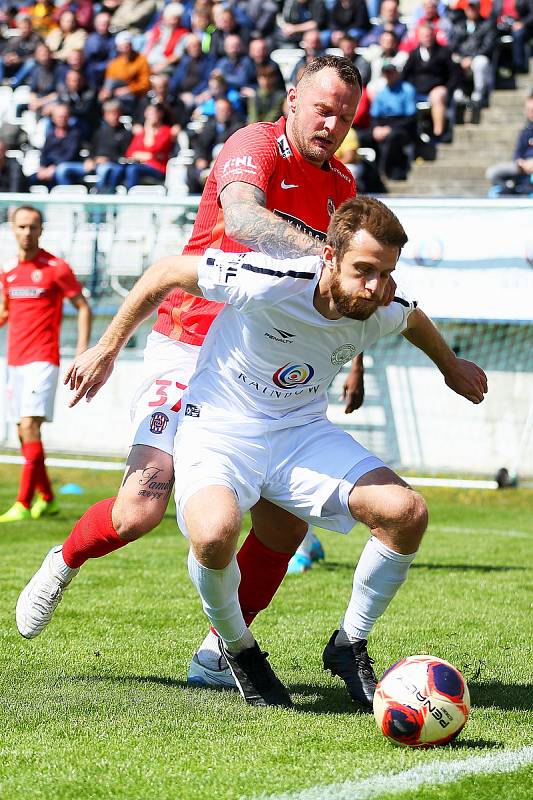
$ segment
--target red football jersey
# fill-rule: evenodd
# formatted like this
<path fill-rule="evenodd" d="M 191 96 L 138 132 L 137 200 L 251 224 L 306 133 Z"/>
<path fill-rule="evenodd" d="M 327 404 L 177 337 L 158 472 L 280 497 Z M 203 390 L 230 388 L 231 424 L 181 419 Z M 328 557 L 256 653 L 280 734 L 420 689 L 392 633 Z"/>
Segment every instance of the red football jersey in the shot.
<path fill-rule="evenodd" d="M 7 358 L 9 366 L 17 366 L 40 361 L 59 365 L 59 335 L 64 297 L 71 298 L 81 293 L 82 288 L 68 264 L 63 260 L 55 257 L 40 248 L 33 261 L 20 261 L 16 258 L 9 260 L 0 270 L 0 278 L 3 293 L 8 305 L 8 331 Z"/>
<path fill-rule="evenodd" d="M 232 135 L 222 148 L 205 185 L 191 237 L 183 252 L 190 255 L 201 254 L 211 246 L 227 252 L 246 252 L 249 248 L 232 240 L 225 234 L 224 217 L 219 201 L 220 194 L 227 185 L 236 181 L 253 184 L 266 194 L 266 208 L 308 234 L 324 240 L 331 215 L 342 202 L 356 193 L 355 182 L 349 170 L 335 156 L 322 168 L 307 162 L 295 147 L 290 144 L 285 132 L 285 118 L 274 123 L 259 122 L 249 125 Z M 178 289 L 169 294 L 158 309 L 158 317 L 154 330 L 178 340 L 200 346 L 212 322 L 221 309 L 221 304 L 192 296 Z"/>

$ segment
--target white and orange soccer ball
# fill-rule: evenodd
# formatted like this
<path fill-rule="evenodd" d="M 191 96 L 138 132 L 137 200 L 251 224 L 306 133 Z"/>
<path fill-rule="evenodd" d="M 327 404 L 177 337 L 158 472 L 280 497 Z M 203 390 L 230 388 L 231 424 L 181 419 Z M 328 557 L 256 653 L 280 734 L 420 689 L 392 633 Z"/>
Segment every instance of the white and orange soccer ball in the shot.
<path fill-rule="evenodd" d="M 470 699 L 467 685 L 461 673 L 451 664 L 434 656 L 418 655 L 403 658 L 386 671 L 377 685 L 373 704 L 374 714 L 379 728 L 387 738 L 400 745 L 412 747 L 426 747 L 446 744 L 457 736 L 466 723 L 470 708 Z"/>

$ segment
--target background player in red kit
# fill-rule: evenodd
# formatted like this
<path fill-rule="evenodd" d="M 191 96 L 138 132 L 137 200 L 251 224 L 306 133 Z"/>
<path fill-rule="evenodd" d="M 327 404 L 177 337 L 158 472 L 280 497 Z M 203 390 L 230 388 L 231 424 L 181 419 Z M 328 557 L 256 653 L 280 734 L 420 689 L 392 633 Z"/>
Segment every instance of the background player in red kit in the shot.
<path fill-rule="evenodd" d="M 192 235 L 184 253 L 201 254 L 210 245 L 235 253 L 254 249 L 276 257 L 318 254 L 333 211 L 343 200 L 356 194 L 352 175 L 333 154 L 351 126 L 362 88 L 359 73 L 347 59 L 326 55 L 308 65 L 297 87 L 288 90 L 288 117 L 275 123 L 255 123 L 234 134 L 224 145 L 204 189 Z M 55 547 L 19 598 L 17 621 L 21 633 L 29 638 L 38 635 L 50 620 L 61 595 L 61 589 L 66 587 L 86 560 L 104 555 L 151 531 L 163 518 L 173 482 L 172 450 L 181 397 L 191 375 L 201 343 L 221 305 L 175 291 L 164 300 L 145 351 L 145 378 L 136 397 L 135 410 L 136 430 L 119 496 L 94 504 L 78 522 L 62 547 Z M 285 575 L 289 561 L 308 527 L 287 512 L 262 501 L 252 510 L 253 528 L 237 556 L 241 572 L 240 601 L 248 623 L 269 603 Z M 75 362 L 67 376 L 76 392 L 72 405 L 83 396 L 86 383 L 94 387 L 88 396 L 89 400 L 109 376 L 113 359 L 106 350 L 105 335 L 99 344 Z M 216 663 L 199 663 L 198 656 L 209 656 L 209 641 L 205 642 L 192 664 L 194 681 L 217 685 L 226 682 L 216 647 Z M 283 332 L 272 330 L 267 335 L 283 337 Z M 150 491 L 149 483 L 157 483 L 157 491 Z"/>
<path fill-rule="evenodd" d="M 13 215 L 12 224 L 18 247 L 18 255 L 3 265 L 0 271 L 2 298 L 0 302 L 0 325 L 9 321 L 7 351 L 8 375 L 8 418 L 16 423 L 24 461 L 17 499 L 14 505 L 0 517 L 0 522 L 6 523 L 58 513 L 45 465 L 45 459 L 41 438 L 41 424 L 52 420 L 59 365 L 59 337 L 64 297 L 68 298 L 78 312 L 78 333 L 77 354 L 81 354 L 88 346 L 91 326 L 91 309 L 82 294 L 82 288 L 67 263 L 38 247 L 42 230 L 42 216 L 38 210 L 30 206 L 20 206 Z M 40 496 L 29 510 L 36 490 Z"/>

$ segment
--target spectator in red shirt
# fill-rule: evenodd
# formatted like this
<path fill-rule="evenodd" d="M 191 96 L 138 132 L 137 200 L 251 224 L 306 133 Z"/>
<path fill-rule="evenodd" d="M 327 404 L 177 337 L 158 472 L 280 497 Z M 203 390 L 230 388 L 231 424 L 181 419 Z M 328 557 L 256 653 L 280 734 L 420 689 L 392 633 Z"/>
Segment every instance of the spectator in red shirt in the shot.
<path fill-rule="evenodd" d="M 144 126 L 142 132 L 137 133 L 133 138 L 126 153 L 126 157 L 132 161 L 125 168 L 125 184 L 128 189 L 140 183 L 142 178 L 148 178 L 163 183 L 165 178 L 166 168 L 173 145 L 173 140 L 171 127 L 163 123 L 165 108 L 162 104 L 156 103 L 147 106 L 144 113 Z"/>
<path fill-rule="evenodd" d="M 94 3 L 90 0 L 78 0 L 74 2 L 68 2 L 60 4 L 57 9 L 54 16 L 56 21 L 59 22 L 61 16 L 65 11 L 69 11 L 74 14 L 78 26 L 88 31 L 92 30 L 93 19 Z"/>
<path fill-rule="evenodd" d="M 18 246 L 18 256 L 4 264 L 0 270 L 0 285 L 3 293 L 0 302 L 0 325 L 9 321 L 7 351 L 8 373 L 8 417 L 16 423 L 24 461 L 17 499 L 13 506 L 0 517 L 0 523 L 14 522 L 56 514 L 58 510 L 45 465 L 45 457 L 41 439 L 41 424 L 52 420 L 54 400 L 59 368 L 59 335 L 64 297 L 68 298 L 78 311 L 78 332 L 77 353 L 82 353 L 88 347 L 91 325 L 91 310 L 82 293 L 82 288 L 67 263 L 40 248 L 39 241 L 42 231 L 42 216 L 38 210 L 30 206 L 21 206 L 15 211 L 12 221 L 14 233 Z M 40 496 L 31 506 L 36 490 Z"/>
<path fill-rule="evenodd" d="M 171 2 L 163 8 L 162 17 L 149 32 L 143 52 L 150 66 L 152 74 L 166 71 L 173 67 L 179 59 L 182 52 L 182 38 L 190 31 L 181 24 L 181 19 L 184 12 L 184 8 L 181 3 Z"/>
<path fill-rule="evenodd" d="M 451 29 L 451 24 L 449 19 L 439 13 L 439 7 L 438 0 L 423 0 L 422 5 L 422 13 L 411 35 L 403 39 L 400 45 L 400 49 L 409 52 L 419 46 L 419 31 L 422 26 L 430 24 L 435 31 L 436 41 L 439 45 L 447 46 Z"/>

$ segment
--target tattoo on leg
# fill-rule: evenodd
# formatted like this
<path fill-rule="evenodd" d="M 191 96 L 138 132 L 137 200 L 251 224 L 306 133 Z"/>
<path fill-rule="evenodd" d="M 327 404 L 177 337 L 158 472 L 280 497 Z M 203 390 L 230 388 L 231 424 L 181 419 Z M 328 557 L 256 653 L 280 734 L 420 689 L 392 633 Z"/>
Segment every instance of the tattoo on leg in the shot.
<path fill-rule="evenodd" d="M 159 475 L 163 470 L 161 468 L 153 467 L 144 469 L 138 483 L 140 486 L 147 487 L 137 492 L 141 496 L 150 497 L 155 499 L 159 499 L 168 494 L 173 486 L 173 479 L 165 481 L 158 481 L 157 479 Z"/>
<path fill-rule="evenodd" d="M 166 481 L 161 481 L 157 480 L 163 469 L 155 467 L 147 467 L 142 472 L 138 482 L 139 486 L 144 487 L 137 492 L 139 496 L 156 499 L 160 499 L 169 494 L 174 482 L 172 478 Z M 135 474 L 138 471 L 131 465 L 129 465 L 121 485 L 123 487 L 131 475 Z"/>

